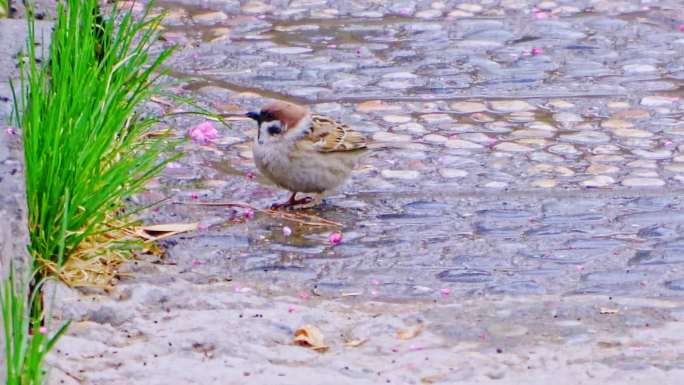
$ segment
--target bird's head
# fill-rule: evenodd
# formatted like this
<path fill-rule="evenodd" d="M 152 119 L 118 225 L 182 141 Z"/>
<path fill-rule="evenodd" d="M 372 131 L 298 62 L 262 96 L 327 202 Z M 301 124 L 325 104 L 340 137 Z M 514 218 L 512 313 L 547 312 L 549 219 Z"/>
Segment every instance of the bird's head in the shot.
<path fill-rule="evenodd" d="M 301 127 L 309 115 L 309 111 L 306 107 L 291 103 L 281 101 L 277 101 L 266 105 L 258 112 L 248 112 L 246 116 L 256 121 L 258 125 L 257 140 L 260 144 L 281 141 L 290 136 Z"/>

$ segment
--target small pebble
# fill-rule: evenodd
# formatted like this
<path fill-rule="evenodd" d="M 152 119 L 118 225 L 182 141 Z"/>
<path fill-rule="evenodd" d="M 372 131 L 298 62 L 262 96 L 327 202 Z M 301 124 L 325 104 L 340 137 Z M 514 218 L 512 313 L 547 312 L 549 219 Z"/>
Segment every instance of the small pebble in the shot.
<path fill-rule="evenodd" d="M 477 102 L 455 102 L 450 105 L 451 109 L 458 113 L 469 113 L 482 112 L 488 110 L 484 103 Z"/>
<path fill-rule="evenodd" d="M 494 148 L 495 149 L 499 151 L 510 152 L 528 152 L 533 150 L 533 148 L 523 145 L 515 143 L 509 142 L 506 142 L 495 145 Z"/>
<path fill-rule="evenodd" d="M 592 174 L 596 175 L 601 174 L 612 174 L 620 172 L 620 168 L 615 166 L 603 164 L 593 164 L 588 167 L 586 171 L 588 174 Z"/>
<path fill-rule="evenodd" d="M 544 179 L 538 179 L 531 182 L 531 186 L 533 187 L 546 188 L 551 188 L 556 187 L 558 183 L 556 180 L 543 178 Z"/>
<path fill-rule="evenodd" d="M 612 177 L 603 175 L 599 175 L 594 177 L 587 180 L 581 181 L 581 185 L 585 187 L 594 188 L 606 187 L 615 183 L 615 181 Z"/>
<path fill-rule="evenodd" d="M 535 109 L 535 107 L 527 102 L 519 100 L 505 100 L 501 101 L 494 101 L 490 102 L 490 106 L 494 111 L 501 112 L 509 112 L 530 111 Z"/>
<path fill-rule="evenodd" d="M 449 179 L 458 178 L 462 178 L 468 175 L 468 172 L 464 170 L 451 168 L 443 168 L 439 170 L 440 175 L 445 178 Z"/>
<path fill-rule="evenodd" d="M 412 117 L 408 115 L 387 115 L 382 117 L 385 122 L 392 123 L 406 123 L 411 121 Z"/>
<path fill-rule="evenodd" d="M 665 182 L 661 179 L 657 178 L 628 178 L 622 181 L 623 186 L 638 187 L 657 187 L 664 186 Z"/>
<path fill-rule="evenodd" d="M 393 179 L 414 180 L 420 178 L 420 172 L 413 170 L 383 170 L 381 173 L 382 176 L 388 179 Z"/>
<path fill-rule="evenodd" d="M 482 145 L 475 143 L 463 140 L 457 139 L 450 139 L 445 142 L 445 146 L 450 148 L 457 149 L 470 149 L 474 150 L 479 149 L 483 149 L 484 147 Z"/>

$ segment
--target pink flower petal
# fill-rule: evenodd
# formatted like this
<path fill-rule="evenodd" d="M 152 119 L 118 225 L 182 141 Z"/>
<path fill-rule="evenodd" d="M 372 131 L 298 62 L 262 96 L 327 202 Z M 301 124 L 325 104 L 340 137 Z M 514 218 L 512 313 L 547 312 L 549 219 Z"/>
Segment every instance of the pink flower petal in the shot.
<path fill-rule="evenodd" d="M 254 218 L 254 211 L 250 209 L 248 209 L 243 213 L 243 217 L 248 220 Z"/>
<path fill-rule="evenodd" d="M 288 308 L 288 313 L 292 313 L 296 311 L 295 307 L 291 306 L 289 307 Z"/>
<path fill-rule="evenodd" d="M 545 19 L 550 17 L 550 13 L 542 11 L 538 11 L 538 10 L 533 12 L 534 17 L 539 20 Z"/>
<path fill-rule="evenodd" d="M 282 229 L 283 234 L 285 237 L 289 237 L 292 233 L 292 229 L 289 227 L 288 226 L 284 226 Z"/>
<path fill-rule="evenodd" d="M 679 27 L 679 31 L 682 32 L 684 32 L 684 24 L 681 24 Z"/>
<path fill-rule="evenodd" d="M 311 298 L 311 295 L 307 292 L 301 292 L 299 295 L 299 297 L 303 300 L 307 300 Z"/>
<path fill-rule="evenodd" d="M 441 290 L 440 288 L 440 293 L 442 296 L 443 297 L 448 297 L 450 295 L 451 291 L 451 289 L 449 288 L 442 288 Z"/>
<path fill-rule="evenodd" d="M 48 333 L 48 331 L 47 327 L 43 326 L 39 328 L 39 332 L 44 335 Z"/>
<path fill-rule="evenodd" d="M 12 135 L 13 136 L 17 134 L 17 132 L 16 128 L 12 127 L 6 127 L 5 131 L 8 135 Z"/>
<path fill-rule="evenodd" d="M 214 126 L 212 122 L 207 121 L 193 127 L 188 130 L 188 135 L 194 142 L 205 145 L 210 143 L 214 140 L 218 138 L 218 132 Z"/>
<path fill-rule="evenodd" d="M 534 47 L 536 48 L 532 48 L 531 53 L 531 55 L 535 56 L 540 55 L 544 53 L 543 49 L 538 47 Z"/>
<path fill-rule="evenodd" d="M 255 173 L 250 171 L 251 172 L 247 172 L 245 175 L 246 178 L 252 180 L 256 178 L 256 174 Z"/>
<path fill-rule="evenodd" d="M 340 233 L 331 233 L 329 236 L 329 241 L 332 246 L 334 246 L 339 245 L 342 241 L 342 234 Z"/>
<path fill-rule="evenodd" d="M 237 293 L 246 293 L 251 291 L 252 289 L 248 287 L 244 287 L 240 285 L 236 285 L 234 288 L 234 291 Z"/>

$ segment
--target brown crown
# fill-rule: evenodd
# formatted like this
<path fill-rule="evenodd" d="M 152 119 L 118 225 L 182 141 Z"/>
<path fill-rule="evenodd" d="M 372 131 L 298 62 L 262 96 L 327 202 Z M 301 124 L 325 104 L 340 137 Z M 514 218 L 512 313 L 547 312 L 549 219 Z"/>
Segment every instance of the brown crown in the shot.
<path fill-rule="evenodd" d="M 266 115 L 271 117 L 275 120 L 279 120 L 287 129 L 297 126 L 301 120 L 305 118 L 309 112 L 308 108 L 306 107 L 291 103 L 282 101 L 275 101 L 264 106 L 261 111 L 262 116 Z"/>

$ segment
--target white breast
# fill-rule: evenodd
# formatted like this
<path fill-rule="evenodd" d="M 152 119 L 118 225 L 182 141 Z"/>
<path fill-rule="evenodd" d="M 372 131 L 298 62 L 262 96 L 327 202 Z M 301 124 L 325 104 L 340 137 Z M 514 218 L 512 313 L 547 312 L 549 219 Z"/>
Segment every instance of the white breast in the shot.
<path fill-rule="evenodd" d="M 318 193 L 333 189 L 341 184 L 349 177 L 355 162 L 350 162 L 347 154 L 332 153 L 325 154 L 314 151 L 294 151 L 295 146 L 285 143 L 272 143 L 262 145 L 256 142 L 253 150 L 254 160 L 257 167 L 266 177 L 278 185 L 293 192 Z"/>

